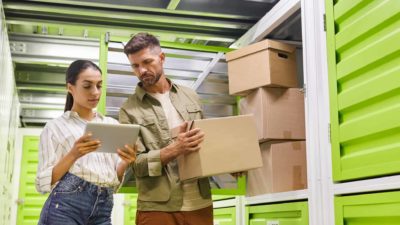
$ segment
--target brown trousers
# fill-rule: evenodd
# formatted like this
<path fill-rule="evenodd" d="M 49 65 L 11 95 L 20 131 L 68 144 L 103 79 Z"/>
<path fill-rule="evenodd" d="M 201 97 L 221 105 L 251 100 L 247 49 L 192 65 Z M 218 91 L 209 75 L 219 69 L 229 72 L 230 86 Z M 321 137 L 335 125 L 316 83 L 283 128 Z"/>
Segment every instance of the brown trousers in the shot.
<path fill-rule="evenodd" d="M 136 225 L 213 225 L 213 210 L 212 206 L 210 206 L 205 208 L 193 211 L 164 212 L 156 211 L 137 211 L 136 216 Z"/>

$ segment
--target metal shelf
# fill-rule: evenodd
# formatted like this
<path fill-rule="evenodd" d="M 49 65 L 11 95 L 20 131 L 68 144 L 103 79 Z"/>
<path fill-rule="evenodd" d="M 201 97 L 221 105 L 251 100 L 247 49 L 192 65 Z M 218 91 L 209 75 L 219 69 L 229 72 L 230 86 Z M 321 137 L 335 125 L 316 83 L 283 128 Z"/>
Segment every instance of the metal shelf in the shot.
<path fill-rule="evenodd" d="M 308 198 L 308 190 L 306 189 L 304 190 L 292 191 L 286 192 L 267 194 L 249 197 L 246 197 L 244 203 L 247 205 L 261 204 L 268 203 L 281 202 L 299 200 L 307 200 Z"/>
<path fill-rule="evenodd" d="M 232 198 L 234 199 L 221 200 L 215 201 L 213 203 L 213 208 L 219 208 L 234 207 L 237 205 L 237 201 L 236 198 Z"/>
<path fill-rule="evenodd" d="M 394 175 L 392 176 L 384 177 L 365 180 L 353 181 L 352 182 L 340 183 L 334 184 L 334 195 L 353 194 L 358 193 L 371 192 L 391 190 L 400 190 L 400 175 Z"/>

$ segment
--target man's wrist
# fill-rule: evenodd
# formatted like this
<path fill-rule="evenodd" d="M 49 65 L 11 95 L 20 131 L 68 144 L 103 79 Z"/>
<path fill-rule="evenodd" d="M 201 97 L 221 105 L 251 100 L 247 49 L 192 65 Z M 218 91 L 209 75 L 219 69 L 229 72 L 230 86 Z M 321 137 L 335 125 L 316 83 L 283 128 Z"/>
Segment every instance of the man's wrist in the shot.
<path fill-rule="evenodd" d="M 167 146 L 160 150 L 160 155 L 161 161 L 163 165 L 167 164 L 168 162 L 174 159 L 179 155 L 179 151 L 176 147 L 176 145 L 175 143 L 171 143 L 171 144 Z"/>

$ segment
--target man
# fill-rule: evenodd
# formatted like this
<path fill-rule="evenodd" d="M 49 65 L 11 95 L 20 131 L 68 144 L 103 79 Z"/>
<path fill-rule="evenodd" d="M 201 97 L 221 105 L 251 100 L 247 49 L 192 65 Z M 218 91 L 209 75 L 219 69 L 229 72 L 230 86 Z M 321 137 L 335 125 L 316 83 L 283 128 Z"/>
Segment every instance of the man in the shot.
<path fill-rule="evenodd" d="M 128 98 L 121 108 L 119 116 L 121 123 L 141 124 L 139 139 L 138 155 L 136 160 L 132 165 L 138 190 L 138 199 L 136 225 L 158 225 L 162 224 L 169 225 L 181 224 L 190 225 L 213 225 L 212 204 L 210 186 L 207 178 L 190 181 L 180 181 L 178 172 L 177 157 L 200 149 L 199 144 L 204 140 L 204 133 L 199 129 L 194 129 L 186 132 L 187 121 L 202 118 L 202 112 L 198 96 L 193 90 L 173 83 L 164 74 L 163 65 L 165 61 L 165 55 L 162 51 L 158 39 L 151 34 L 139 33 L 133 37 L 125 46 L 124 51 L 130 62 L 134 72 L 140 81 L 134 94 Z M 175 140 L 171 139 L 170 129 L 180 126 L 180 132 Z"/>

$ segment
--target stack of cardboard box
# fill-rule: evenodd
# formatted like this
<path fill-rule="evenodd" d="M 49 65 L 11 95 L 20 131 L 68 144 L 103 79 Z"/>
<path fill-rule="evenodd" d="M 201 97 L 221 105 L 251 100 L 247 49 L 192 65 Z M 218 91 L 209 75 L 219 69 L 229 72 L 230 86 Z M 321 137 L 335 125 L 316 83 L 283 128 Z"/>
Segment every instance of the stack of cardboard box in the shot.
<path fill-rule="evenodd" d="M 244 96 L 240 101 L 240 114 L 252 114 L 256 123 L 259 142 L 263 159 L 263 167 L 249 171 L 247 191 L 249 196 L 303 189 L 307 188 L 305 137 L 304 95 L 299 86 L 296 71 L 296 50 L 295 46 L 272 40 L 265 40 L 260 42 L 229 53 L 225 56 L 228 62 L 229 91 L 231 95 Z"/>

